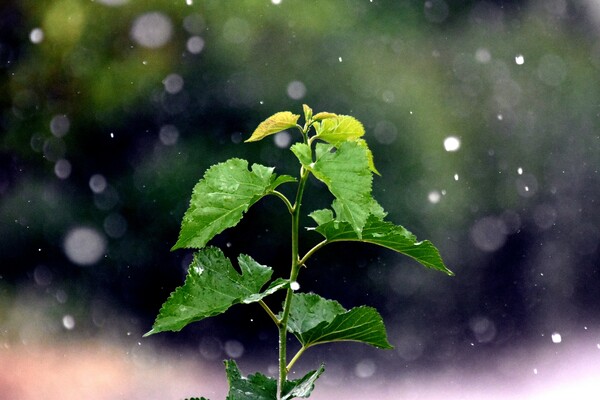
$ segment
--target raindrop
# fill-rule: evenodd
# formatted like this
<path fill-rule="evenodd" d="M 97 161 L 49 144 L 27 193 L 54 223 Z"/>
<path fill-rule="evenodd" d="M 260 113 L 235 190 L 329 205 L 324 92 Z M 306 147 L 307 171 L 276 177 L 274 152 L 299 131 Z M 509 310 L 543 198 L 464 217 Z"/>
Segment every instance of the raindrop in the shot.
<path fill-rule="evenodd" d="M 342 58 L 341 55 L 338 59 L 340 63 L 344 60 Z"/>
<path fill-rule="evenodd" d="M 160 128 L 159 135 L 160 141 L 165 145 L 173 145 L 177 143 L 179 135 L 178 129 L 173 125 L 165 125 Z"/>
<path fill-rule="evenodd" d="M 384 121 L 379 121 L 375 127 L 374 132 L 375 137 L 377 141 L 383 144 L 391 144 L 397 139 L 398 131 L 396 125 L 390 121 L 386 120 L 382 120 Z"/>
<path fill-rule="evenodd" d="M 66 179 L 70 176 L 72 169 L 71 163 L 68 160 L 64 159 L 59 159 L 55 164 L 54 171 L 56 176 L 61 179 Z"/>
<path fill-rule="evenodd" d="M 148 12 L 136 18 L 133 23 L 130 34 L 132 39 L 141 46 L 149 48 L 158 48 L 164 46 L 171 38 L 173 29 L 171 21 L 165 14 L 158 12 Z"/>
<path fill-rule="evenodd" d="M 106 249 L 106 240 L 96 229 L 88 227 L 74 227 L 66 235 L 63 242 L 63 248 L 66 255 L 70 261 L 78 265 L 85 266 L 94 264 L 100 260 Z"/>
<path fill-rule="evenodd" d="M 202 338 L 199 345 L 199 349 L 201 356 L 207 360 L 215 360 L 221 357 L 222 350 L 222 346 L 221 342 L 217 337 L 207 336 Z"/>
<path fill-rule="evenodd" d="M 282 0 L 271 0 L 272 4 L 277 5 L 281 4 Z"/>
<path fill-rule="evenodd" d="M 469 326 L 474 335 L 476 339 L 479 343 L 488 343 L 492 341 L 496 336 L 497 331 L 495 325 L 493 321 L 486 317 L 477 317 L 470 320 Z"/>
<path fill-rule="evenodd" d="M 171 94 L 175 94 L 181 91 L 184 85 L 184 81 L 182 77 L 178 74 L 173 73 L 168 75 L 162 82 L 164 86 L 166 91 Z"/>
<path fill-rule="evenodd" d="M 35 282 L 38 286 L 47 286 L 51 284 L 53 276 L 52 277 L 52 272 L 46 266 L 42 265 L 41 265 L 37 267 L 36 267 L 34 271 L 33 275 Z"/>
<path fill-rule="evenodd" d="M 533 372 L 536 376 L 538 373 L 538 372 L 537 368 L 535 368 L 534 367 Z"/>
<path fill-rule="evenodd" d="M 236 340 L 229 340 L 225 342 L 224 347 L 225 353 L 226 353 L 228 357 L 234 358 L 239 358 L 243 355 L 244 351 L 244 347 L 242 343 Z"/>
<path fill-rule="evenodd" d="M 127 222 L 125 218 L 121 215 L 117 213 L 112 213 L 106 217 L 103 224 L 104 230 L 109 237 L 117 239 L 122 237 L 126 233 L 127 229 Z"/>
<path fill-rule="evenodd" d="M 551 339 L 553 343 L 557 344 L 562 342 L 562 338 L 560 334 L 556 332 L 555 332 L 551 334 Z"/>
<path fill-rule="evenodd" d="M 306 88 L 304 84 L 302 82 L 298 81 L 293 81 L 288 84 L 287 89 L 287 93 L 289 97 L 295 100 L 298 100 L 303 98 L 306 94 Z"/>
<path fill-rule="evenodd" d="M 502 119 L 503 121 L 503 115 L 502 114 L 498 114 L 497 117 L 497 119 L 501 121 Z"/>
<path fill-rule="evenodd" d="M 522 197 L 528 198 L 533 196 L 537 192 L 538 184 L 537 179 L 531 174 L 525 174 L 518 177 L 515 182 L 518 194 Z"/>
<path fill-rule="evenodd" d="M 504 222 L 500 219 L 496 217 L 484 217 L 475 222 L 475 223 L 470 230 L 470 237 L 475 246 L 481 250 L 487 252 L 494 252 L 503 246 L 506 240 L 506 236 L 507 228 Z"/>
<path fill-rule="evenodd" d="M 522 175 L 523 174 L 523 170 L 520 166 L 517 170 L 518 175 Z"/>
<path fill-rule="evenodd" d="M 454 180 L 457 181 L 459 180 L 459 175 L 458 174 L 454 174 Z"/>
<path fill-rule="evenodd" d="M 370 359 L 366 359 L 361 361 L 355 366 L 354 373 L 360 378 L 369 378 L 374 375 L 376 371 L 376 367 L 375 363 L 371 360 Z"/>
<path fill-rule="evenodd" d="M 440 202 L 441 198 L 441 194 L 439 191 L 435 190 L 430 192 L 429 191 L 428 198 L 429 202 L 433 204 L 436 204 Z"/>
<path fill-rule="evenodd" d="M 519 54 L 520 55 L 515 56 L 515 62 L 517 65 L 521 65 L 524 64 L 524 56 Z"/>
<path fill-rule="evenodd" d="M 65 315 L 62 319 L 62 323 L 65 329 L 70 330 L 74 329 L 75 325 L 75 320 L 73 316 L 69 315 Z"/>
<path fill-rule="evenodd" d="M 485 64 L 490 62 L 491 60 L 491 54 L 488 49 L 484 48 L 478 48 L 475 54 L 475 59 L 480 63 Z"/>
<path fill-rule="evenodd" d="M 186 47 L 189 52 L 193 54 L 198 54 L 203 50 L 205 43 L 204 39 L 202 37 L 198 36 L 193 36 L 188 39 L 186 43 Z"/>
<path fill-rule="evenodd" d="M 273 139 L 276 146 L 283 149 L 288 148 L 290 144 L 292 139 L 290 133 L 286 131 L 282 131 L 275 134 Z"/>
<path fill-rule="evenodd" d="M 193 35 L 198 35 L 202 33 L 205 29 L 206 24 L 203 18 L 200 14 L 192 14 L 185 17 L 183 21 L 183 26 L 186 31 Z"/>
<path fill-rule="evenodd" d="M 290 283 L 290 288 L 294 291 L 296 291 L 300 289 L 300 286 L 298 282 L 295 281 Z"/>
<path fill-rule="evenodd" d="M 454 136 L 450 136 L 446 138 L 445 138 L 443 143 L 444 147 L 447 152 L 454 152 L 459 150 L 461 145 L 460 139 L 458 137 Z"/>
<path fill-rule="evenodd" d="M 92 191 L 92 192 L 97 193 L 95 194 L 101 193 L 105 190 L 107 186 L 107 182 L 104 176 L 100 174 L 95 174 L 90 178 L 89 182 L 89 186 Z"/>
<path fill-rule="evenodd" d="M 186 4 L 189 6 L 193 5 L 193 0 L 186 0 Z"/>
<path fill-rule="evenodd" d="M 40 28 L 34 28 L 30 33 L 29 37 L 31 42 L 35 44 L 39 44 L 40 43 L 44 40 L 44 33 L 42 29 Z"/>

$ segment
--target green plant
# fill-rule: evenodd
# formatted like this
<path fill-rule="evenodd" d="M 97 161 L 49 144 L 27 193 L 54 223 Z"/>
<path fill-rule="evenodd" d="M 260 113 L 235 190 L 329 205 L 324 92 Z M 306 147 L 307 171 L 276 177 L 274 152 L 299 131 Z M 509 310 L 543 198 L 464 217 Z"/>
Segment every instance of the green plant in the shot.
<path fill-rule="evenodd" d="M 299 179 L 286 175 L 277 176 L 272 169 L 255 163 L 249 170 L 247 161 L 236 158 L 211 166 L 194 188 L 189 208 L 184 215 L 179 238 L 172 249 L 185 248 L 201 249 L 193 257 L 184 285 L 176 289 L 163 305 L 152 328 L 145 336 L 165 331 L 178 331 L 190 323 L 223 313 L 234 304 L 258 303 L 274 322 L 279 334 L 279 374 L 276 380 L 259 373 L 243 378 L 234 360 L 224 361 L 230 387 L 227 400 L 280 400 L 309 397 L 317 379 L 324 370 L 324 365 L 296 380 L 288 380 L 288 373 L 299 358 L 308 348 L 321 344 L 342 341 L 355 341 L 386 349 L 391 348 L 381 316 L 374 308 L 363 306 L 347 310 L 335 301 L 325 299 L 315 294 L 300 293 L 298 281 L 300 270 L 317 251 L 330 243 L 346 241 L 366 242 L 385 247 L 408 256 L 425 266 L 453 275 L 443 262 L 437 249 L 428 241 L 417 241 L 416 237 L 404 228 L 384 220 L 386 213 L 371 195 L 373 173 L 377 174 L 372 155 L 363 136 L 365 132 L 362 124 L 353 117 L 324 112 L 313 114 L 312 108 L 303 105 L 305 125 L 297 124 L 300 116 L 287 111 L 274 114 L 261 123 L 246 142 L 253 142 L 284 130 L 297 128 L 303 140 L 290 147 L 300 164 Z M 291 265 L 288 279 L 279 278 L 272 280 L 273 270 L 244 255 L 238 257 L 239 273 L 219 248 L 205 246 L 215 235 L 238 224 L 249 207 L 268 194 L 281 199 L 291 217 Z M 316 210 L 309 214 L 316 224 L 312 229 L 324 239 L 304 253 L 300 252 L 299 235 L 301 206 L 307 180 L 310 174 L 325 184 L 334 198 L 331 209 Z M 285 295 L 281 311 L 277 315 L 264 300 L 277 291 L 284 291 Z M 288 333 L 293 334 L 302 346 L 288 363 L 287 353 Z M 296 195 L 293 201 L 277 190 L 281 184 L 297 183 Z"/>

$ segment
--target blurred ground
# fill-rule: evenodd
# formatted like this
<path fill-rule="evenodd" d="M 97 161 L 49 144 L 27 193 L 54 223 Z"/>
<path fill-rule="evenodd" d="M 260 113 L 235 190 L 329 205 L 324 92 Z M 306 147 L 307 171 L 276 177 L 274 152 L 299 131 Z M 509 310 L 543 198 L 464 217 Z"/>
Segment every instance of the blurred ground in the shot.
<path fill-rule="evenodd" d="M 0 351 L 0 400 L 61 399 L 111 400 L 122 399 L 134 400 L 175 399 L 204 395 L 213 400 L 225 399 L 226 393 L 226 380 L 218 362 L 207 365 L 192 355 L 162 351 L 158 352 L 141 339 L 132 346 L 118 345 L 100 340 L 85 340 L 48 345 L 3 345 Z M 486 399 L 516 399 L 547 400 L 573 398 L 593 399 L 600 391 L 600 330 L 585 329 L 581 335 L 556 343 L 548 338 L 545 344 L 535 349 L 525 348 L 486 360 L 478 365 L 456 367 L 441 365 L 427 372 L 395 371 L 396 378 L 383 378 L 376 372 L 367 379 L 348 372 L 356 370 L 359 366 L 345 365 L 330 365 L 318 383 L 311 399 L 315 400 L 342 399 L 414 400 L 437 399 L 455 400 Z M 245 375 L 252 368 L 240 360 L 240 365 Z"/>

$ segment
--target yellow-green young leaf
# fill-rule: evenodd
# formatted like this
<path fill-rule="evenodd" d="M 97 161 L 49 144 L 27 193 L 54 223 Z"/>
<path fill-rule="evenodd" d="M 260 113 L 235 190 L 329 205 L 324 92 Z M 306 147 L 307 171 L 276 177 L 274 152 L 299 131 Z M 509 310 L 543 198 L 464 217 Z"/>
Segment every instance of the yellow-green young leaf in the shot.
<path fill-rule="evenodd" d="M 261 140 L 265 137 L 279 132 L 289 128 L 295 127 L 300 116 L 301 115 L 294 114 L 288 111 L 282 111 L 284 112 L 279 112 L 271 116 L 264 121 L 260 123 L 253 133 L 250 138 L 244 142 L 252 142 Z"/>
<path fill-rule="evenodd" d="M 241 273 L 235 270 L 228 258 L 217 247 L 208 247 L 194 254 L 184 285 L 175 290 L 161 308 L 151 330 L 145 336 L 165 331 L 178 331 L 190 323 L 223 313 L 234 304 L 256 302 L 277 290 L 287 286 L 287 281 L 278 280 L 262 293 L 261 289 L 269 280 L 273 272 L 270 267 L 259 264 L 247 255 L 239 255 L 238 260 Z"/>
<path fill-rule="evenodd" d="M 313 110 L 308 105 L 304 104 L 303 103 L 303 108 L 305 120 L 307 122 L 311 121 L 313 116 Z"/>
<path fill-rule="evenodd" d="M 334 118 L 338 117 L 338 115 L 334 113 L 326 112 L 320 112 L 313 116 L 313 121 L 320 121 L 325 119 Z"/>
<path fill-rule="evenodd" d="M 250 375 L 246 378 L 243 378 L 234 360 L 227 360 L 225 363 L 227 377 L 230 389 L 226 400 L 273 400 L 277 398 L 277 381 L 260 373 Z M 308 398 L 314 389 L 314 383 L 323 372 L 325 367 L 322 364 L 319 369 L 308 373 L 302 378 L 295 380 L 286 380 L 283 387 L 281 400 L 290 400 L 296 398 Z"/>
<path fill-rule="evenodd" d="M 366 150 L 369 164 L 369 169 L 374 173 L 378 175 L 381 175 L 374 165 L 374 160 L 373 155 L 367 144 L 367 142 L 363 139 L 358 139 L 356 142 Z"/>
<path fill-rule="evenodd" d="M 319 124 L 315 124 L 316 133 L 317 133 L 316 137 L 320 139 L 336 146 L 345 141 L 352 141 L 362 137 L 365 133 L 362 123 L 353 117 L 342 115 L 335 116 L 337 117 L 323 119 Z"/>
<path fill-rule="evenodd" d="M 278 185 L 296 180 L 295 178 L 284 175 L 278 177 L 273 173 L 273 169 L 257 164 L 252 165 L 252 169 L 248 171 L 248 161 L 236 158 L 214 165 L 206 171 L 204 177 L 194 186 L 189 208 L 184 215 L 178 240 L 172 248 L 202 248 L 217 234 L 228 228 L 236 226 L 250 206 L 266 195 L 272 192 Z"/>
<path fill-rule="evenodd" d="M 319 210 L 309 214 L 319 225 L 314 229 L 326 238 L 328 243 L 343 241 L 358 241 L 382 246 L 410 257 L 425 267 L 437 270 L 452 276 L 453 272 L 448 269 L 444 263 L 437 248 L 429 241 L 418 241 L 416 236 L 401 226 L 383 220 L 375 215 L 369 216 L 360 238 L 349 223 L 334 220 L 331 210 Z"/>
<path fill-rule="evenodd" d="M 357 307 L 347 311 L 336 301 L 325 299 L 315 294 L 294 294 L 290 313 L 288 330 L 295 335 L 305 348 L 315 345 L 332 342 L 349 341 L 361 342 L 380 348 L 389 349 L 393 348 L 388 342 L 385 328 L 382 318 L 374 308 L 365 306 Z"/>

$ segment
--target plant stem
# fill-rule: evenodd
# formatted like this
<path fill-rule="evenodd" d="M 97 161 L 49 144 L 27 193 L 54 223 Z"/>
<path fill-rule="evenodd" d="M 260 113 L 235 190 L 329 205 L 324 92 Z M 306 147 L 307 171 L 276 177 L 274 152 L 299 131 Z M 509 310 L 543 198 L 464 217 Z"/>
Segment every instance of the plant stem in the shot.
<path fill-rule="evenodd" d="M 299 261 L 299 265 L 304 265 L 309 258 L 317 251 L 324 246 L 330 242 L 325 239 L 326 240 L 324 240 L 320 242 L 308 251 Z"/>
<path fill-rule="evenodd" d="M 269 316 L 274 322 L 278 328 L 281 322 L 272 311 L 268 306 L 263 300 L 259 300 L 259 302 L 258 302 L 262 308 L 266 311 Z"/>
<path fill-rule="evenodd" d="M 292 208 L 292 226 L 291 230 L 292 246 L 292 259 L 290 277 L 290 283 L 296 282 L 300 267 L 299 258 L 299 226 L 301 203 L 306 182 L 308 178 L 308 171 L 301 167 L 300 174 L 300 179 L 296 196 L 295 202 Z M 292 287 L 288 287 L 286 294 L 282 315 L 278 326 L 279 332 L 279 375 L 277 393 L 277 399 L 281 400 L 283 388 L 287 378 L 287 329 L 293 293 Z"/>
<path fill-rule="evenodd" d="M 297 361 L 307 348 L 308 347 L 302 346 L 300 349 L 292 359 L 289 363 L 286 368 L 288 372 L 289 372 L 295 363 Z"/>

